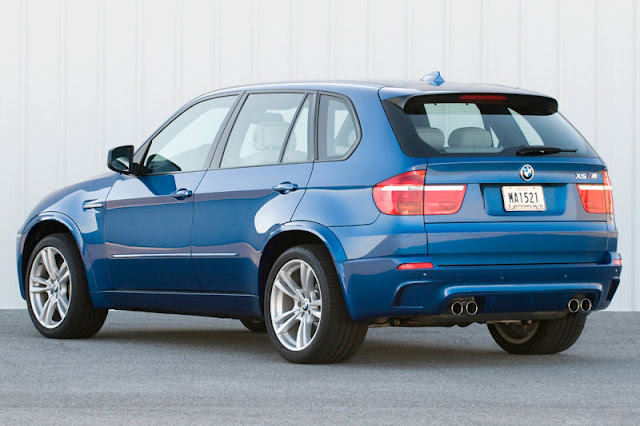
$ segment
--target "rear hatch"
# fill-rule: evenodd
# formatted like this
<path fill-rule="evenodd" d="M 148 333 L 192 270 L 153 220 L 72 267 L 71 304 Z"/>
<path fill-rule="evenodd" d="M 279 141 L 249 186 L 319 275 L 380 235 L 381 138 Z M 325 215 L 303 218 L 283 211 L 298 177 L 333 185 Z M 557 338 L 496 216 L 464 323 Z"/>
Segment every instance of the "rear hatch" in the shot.
<path fill-rule="evenodd" d="M 486 93 L 482 94 L 466 94 L 426 95 L 382 101 L 402 148 L 408 155 L 426 158 L 424 217 L 429 253 L 440 266 L 572 263 L 595 263 L 603 261 L 606 251 L 612 210 L 608 178 L 603 163 L 575 129 L 557 111 L 557 104 L 553 99 L 540 96 Z"/>

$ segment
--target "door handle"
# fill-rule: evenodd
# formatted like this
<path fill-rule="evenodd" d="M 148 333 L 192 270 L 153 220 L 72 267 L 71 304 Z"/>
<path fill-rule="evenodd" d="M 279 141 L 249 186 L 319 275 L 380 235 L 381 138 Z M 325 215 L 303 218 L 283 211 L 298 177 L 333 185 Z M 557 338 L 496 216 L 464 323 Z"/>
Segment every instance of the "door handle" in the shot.
<path fill-rule="evenodd" d="M 177 190 L 171 194 L 172 197 L 176 199 L 181 200 L 191 197 L 193 194 L 192 190 L 184 189 L 185 188 Z"/>
<path fill-rule="evenodd" d="M 281 194 L 286 194 L 290 192 L 296 191 L 298 189 L 298 185 L 294 183 L 288 182 L 283 182 L 271 188 L 275 191 L 280 193 Z"/>
<path fill-rule="evenodd" d="M 103 202 L 93 199 L 95 200 L 88 200 L 84 201 L 82 206 L 84 210 L 93 209 L 98 209 L 103 207 Z"/>

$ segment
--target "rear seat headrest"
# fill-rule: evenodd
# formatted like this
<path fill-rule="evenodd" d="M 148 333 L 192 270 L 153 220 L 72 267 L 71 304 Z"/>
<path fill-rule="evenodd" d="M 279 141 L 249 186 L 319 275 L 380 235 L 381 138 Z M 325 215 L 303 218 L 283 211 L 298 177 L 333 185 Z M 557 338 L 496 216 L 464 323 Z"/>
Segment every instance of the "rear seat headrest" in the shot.
<path fill-rule="evenodd" d="M 448 139 L 448 147 L 492 147 L 493 145 L 492 137 L 490 132 L 484 129 L 475 127 L 463 127 L 455 130 L 451 133 Z"/>

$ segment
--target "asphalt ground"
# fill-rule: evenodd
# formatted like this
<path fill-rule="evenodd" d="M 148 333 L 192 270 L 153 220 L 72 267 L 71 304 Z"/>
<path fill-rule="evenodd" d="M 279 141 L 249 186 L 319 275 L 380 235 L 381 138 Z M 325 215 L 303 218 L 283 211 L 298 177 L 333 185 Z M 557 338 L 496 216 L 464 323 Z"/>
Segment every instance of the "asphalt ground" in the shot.
<path fill-rule="evenodd" d="M 574 346 L 560 355 L 520 356 L 506 354 L 493 342 L 485 326 L 476 324 L 463 328 L 371 328 L 362 349 L 347 363 L 336 365 L 294 365 L 282 360 L 273 349 L 267 335 L 248 332 L 238 321 L 187 316 L 111 311 L 103 329 L 93 338 L 85 340 L 52 340 L 39 336 L 24 310 L 0 310 L 0 424 L 311 424 L 593 424 L 640 424 L 640 313 L 594 312 L 589 318 L 582 336 Z"/>

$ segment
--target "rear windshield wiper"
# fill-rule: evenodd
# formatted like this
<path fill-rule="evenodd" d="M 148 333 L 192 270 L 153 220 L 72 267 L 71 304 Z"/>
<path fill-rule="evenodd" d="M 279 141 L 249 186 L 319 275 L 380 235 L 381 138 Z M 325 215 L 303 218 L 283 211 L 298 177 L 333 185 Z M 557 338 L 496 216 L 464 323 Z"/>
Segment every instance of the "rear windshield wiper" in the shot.
<path fill-rule="evenodd" d="M 516 154 L 525 156 L 528 155 L 543 155 L 554 154 L 562 152 L 577 152 L 577 149 L 564 149 L 556 147 L 544 146 L 526 146 L 522 145 L 517 149 Z"/>

